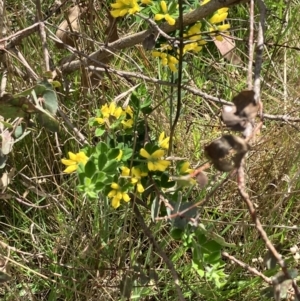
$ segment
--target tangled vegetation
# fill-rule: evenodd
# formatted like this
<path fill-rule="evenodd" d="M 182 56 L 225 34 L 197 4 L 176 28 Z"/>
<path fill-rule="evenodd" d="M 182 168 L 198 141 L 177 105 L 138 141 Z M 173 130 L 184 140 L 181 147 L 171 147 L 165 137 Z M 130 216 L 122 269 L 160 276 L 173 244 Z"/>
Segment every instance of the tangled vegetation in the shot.
<path fill-rule="evenodd" d="M 300 4 L 295 1 L 256 1 L 181 0 L 47 1 L 5 1 L 1 2 L 1 19 L 0 154 L 1 182 L 0 267 L 1 299 L 6 300 L 263 300 L 300 300 L 300 290 L 297 285 L 299 252 L 298 180 L 299 176 L 298 109 L 298 33 Z"/>

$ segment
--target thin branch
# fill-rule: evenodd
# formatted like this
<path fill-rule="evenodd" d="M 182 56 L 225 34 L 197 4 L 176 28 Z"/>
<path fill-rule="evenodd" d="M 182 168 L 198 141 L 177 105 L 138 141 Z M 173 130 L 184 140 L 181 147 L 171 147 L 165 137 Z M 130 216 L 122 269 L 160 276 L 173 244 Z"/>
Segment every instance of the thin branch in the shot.
<path fill-rule="evenodd" d="M 40 32 L 40 36 L 41 38 L 43 51 L 45 63 L 45 67 L 46 71 L 50 71 L 49 54 L 47 46 L 47 42 L 45 29 L 45 25 L 42 21 L 42 13 L 40 0 L 36 0 L 37 17 L 38 19 Z"/>
<path fill-rule="evenodd" d="M 256 56 L 255 62 L 254 81 L 254 90 L 255 96 L 254 96 L 256 103 L 257 103 L 261 102 L 260 95 L 260 77 L 261 69 L 263 58 L 264 38 L 265 27 L 265 23 L 266 7 L 263 1 L 264 0 L 258 0 L 257 2 L 259 7 L 260 15 L 260 19 L 259 26 L 257 43 Z"/>
<path fill-rule="evenodd" d="M 180 40 L 179 45 L 179 51 L 178 68 L 177 89 L 177 101 L 176 114 L 173 123 L 171 127 L 170 134 L 169 146 L 168 155 L 170 155 L 172 151 L 173 145 L 173 140 L 175 133 L 175 129 L 179 119 L 181 112 L 181 104 L 182 106 L 181 97 L 182 86 L 183 56 L 183 47 L 184 49 L 183 40 L 183 34 L 184 30 L 183 19 L 183 7 L 182 0 L 178 0 L 179 8 L 179 19 L 178 17 L 179 25 L 179 36 Z M 172 114 L 172 110 L 170 113 Z M 170 119 L 172 119 L 171 116 Z"/>
<path fill-rule="evenodd" d="M 248 46 L 249 44 L 249 53 L 248 72 L 248 76 L 247 80 L 248 86 L 248 90 L 252 90 L 253 86 L 252 85 L 252 77 L 253 55 L 253 51 L 254 27 L 254 0 L 250 0 L 250 26 L 249 41 Z"/>
<path fill-rule="evenodd" d="M 222 252 L 222 256 L 223 256 L 229 259 L 240 266 L 241 267 L 247 270 L 251 273 L 255 275 L 260 277 L 261 278 L 267 283 L 271 285 L 273 284 L 271 278 L 267 277 L 257 270 L 256 268 L 252 267 L 245 263 L 235 258 L 234 256 L 230 255 L 226 252 Z"/>

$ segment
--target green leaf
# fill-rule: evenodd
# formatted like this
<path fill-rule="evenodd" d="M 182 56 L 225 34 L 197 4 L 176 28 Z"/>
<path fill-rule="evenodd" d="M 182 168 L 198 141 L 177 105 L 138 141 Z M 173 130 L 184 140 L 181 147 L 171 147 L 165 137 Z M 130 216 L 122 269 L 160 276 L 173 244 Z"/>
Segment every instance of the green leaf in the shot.
<path fill-rule="evenodd" d="M 93 161 L 88 161 L 85 166 L 85 172 L 86 176 L 91 178 L 94 174 L 96 171 L 96 167 Z"/>
<path fill-rule="evenodd" d="M 130 103 L 132 106 L 134 108 L 138 110 L 139 110 L 140 106 L 140 100 L 137 96 L 136 93 L 132 93 L 131 96 L 131 103 Z"/>
<path fill-rule="evenodd" d="M 123 150 L 122 148 L 123 154 L 121 160 L 122 161 L 126 161 L 132 157 L 133 151 L 131 148 L 124 148 Z"/>
<path fill-rule="evenodd" d="M 163 173 L 161 176 L 161 181 L 160 183 L 162 188 L 171 188 L 177 183 L 174 181 L 169 181 L 169 175 L 167 173 Z"/>
<path fill-rule="evenodd" d="M 109 160 L 117 159 L 115 158 L 120 154 L 120 150 L 116 148 L 112 149 L 110 149 L 107 154 L 108 161 Z"/>
<path fill-rule="evenodd" d="M 104 172 L 112 174 L 116 174 L 117 169 L 119 164 L 117 161 L 113 160 L 108 162 L 107 163 L 103 169 Z"/>
<path fill-rule="evenodd" d="M 100 183 L 100 182 L 103 183 L 107 178 L 105 173 L 101 171 L 97 172 L 99 173 L 96 173 L 92 179 L 93 182 Z"/>
<path fill-rule="evenodd" d="M 48 110 L 52 115 L 56 115 L 56 114 L 58 107 L 58 102 L 56 93 L 54 90 L 46 89 L 43 94 L 44 103 L 43 103 L 46 110 Z"/>
<path fill-rule="evenodd" d="M 172 232 L 170 233 L 172 238 L 175 240 L 181 240 L 182 237 L 184 233 L 184 230 L 176 228 L 174 228 L 170 231 Z"/>
<path fill-rule="evenodd" d="M 38 122 L 48 130 L 52 132 L 58 132 L 59 130 L 59 122 L 53 117 L 49 115 L 42 112 L 41 112 L 37 114 L 37 116 Z"/>
<path fill-rule="evenodd" d="M 107 158 L 105 154 L 103 153 L 101 153 L 98 158 L 98 167 L 99 171 L 102 171 L 107 162 Z"/>
<path fill-rule="evenodd" d="M 99 142 L 101 143 L 98 143 L 96 147 L 96 151 L 99 153 L 104 153 L 105 155 L 108 151 L 108 146 L 103 142 Z"/>
<path fill-rule="evenodd" d="M 95 132 L 95 136 L 98 137 L 102 136 L 105 132 L 105 129 L 103 128 L 97 128 Z"/>

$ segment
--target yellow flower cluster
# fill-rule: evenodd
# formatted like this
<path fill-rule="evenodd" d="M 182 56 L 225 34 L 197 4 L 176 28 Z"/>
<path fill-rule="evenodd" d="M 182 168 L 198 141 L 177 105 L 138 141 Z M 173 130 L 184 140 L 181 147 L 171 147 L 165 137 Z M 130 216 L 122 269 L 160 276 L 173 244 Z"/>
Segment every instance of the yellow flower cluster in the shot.
<path fill-rule="evenodd" d="M 81 152 L 75 154 L 71 152 L 68 152 L 69 159 L 62 159 L 61 162 L 65 165 L 68 167 L 62 172 L 64 172 L 69 174 L 77 170 L 79 163 L 81 163 L 84 165 L 86 164 L 89 158 L 85 155 L 85 153 L 81 151 Z"/>
<path fill-rule="evenodd" d="M 122 199 L 126 202 L 130 201 L 130 197 L 127 192 L 122 191 L 122 189 L 118 183 L 113 182 L 111 185 L 112 190 L 109 192 L 107 196 L 110 198 L 112 198 L 112 207 L 116 209 L 117 208 L 120 206 L 120 203 Z"/>
<path fill-rule="evenodd" d="M 139 168 L 135 167 L 129 168 L 125 166 L 124 166 L 120 168 L 122 171 L 121 176 L 125 178 L 130 178 L 130 180 L 131 184 L 136 185 L 138 193 L 143 193 L 145 189 L 141 183 L 141 178 L 146 176 L 149 174 L 145 172 L 142 172 Z M 112 189 L 108 194 L 107 196 L 112 199 L 112 204 L 113 208 L 118 208 L 120 205 L 121 200 L 123 200 L 127 203 L 130 199 L 130 197 L 127 191 L 122 188 L 118 183 L 114 182 L 110 186 Z"/>
<path fill-rule="evenodd" d="M 137 2 L 137 0 L 116 0 L 116 2 L 111 4 L 112 9 L 113 8 L 110 13 L 114 18 L 121 17 L 127 14 L 135 14 L 135 13 L 140 11 L 140 8 Z M 148 2 L 150 1 L 145 1 Z"/>
<path fill-rule="evenodd" d="M 218 10 L 217 10 L 213 16 L 209 19 L 209 21 L 213 26 L 209 28 L 210 32 L 217 31 L 224 32 L 230 28 L 230 24 L 215 25 L 215 24 L 223 22 L 227 18 L 228 14 L 228 8 L 222 8 Z M 223 40 L 223 37 L 220 35 L 215 36 L 216 40 L 221 41 Z"/>
<path fill-rule="evenodd" d="M 164 66 L 168 66 L 172 72 L 177 72 L 177 68 L 178 60 L 173 56 L 169 54 L 163 52 L 157 51 L 152 51 L 152 55 L 153 57 L 157 57 L 161 58 L 163 67 Z"/>
<path fill-rule="evenodd" d="M 96 117 L 95 120 L 96 121 L 101 125 L 106 123 L 109 124 L 110 122 L 110 118 L 112 117 L 116 119 L 119 119 L 120 117 L 129 115 L 130 117 L 129 119 L 125 119 L 121 121 L 122 125 L 126 128 L 131 128 L 133 125 L 133 112 L 130 106 L 127 106 L 125 110 L 124 111 L 121 107 L 117 107 L 115 103 L 113 101 L 109 106 L 106 104 L 102 106 L 100 110 L 102 117 Z"/>
<path fill-rule="evenodd" d="M 202 39 L 201 32 L 201 23 L 197 23 L 190 27 L 190 28 L 184 36 L 187 39 L 194 42 L 192 42 L 184 46 L 183 53 L 184 54 L 189 51 L 191 51 L 197 53 L 202 50 L 202 46 L 206 44 L 207 43 L 206 41 Z"/>
<path fill-rule="evenodd" d="M 154 16 L 154 20 L 159 21 L 163 19 L 165 19 L 168 23 L 170 25 L 174 25 L 176 21 L 175 20 L 173 17 L 172 18 L 168 12 L 168 9 L 166 1 L 160 1 L 161 13 L 159 13 Z"/>

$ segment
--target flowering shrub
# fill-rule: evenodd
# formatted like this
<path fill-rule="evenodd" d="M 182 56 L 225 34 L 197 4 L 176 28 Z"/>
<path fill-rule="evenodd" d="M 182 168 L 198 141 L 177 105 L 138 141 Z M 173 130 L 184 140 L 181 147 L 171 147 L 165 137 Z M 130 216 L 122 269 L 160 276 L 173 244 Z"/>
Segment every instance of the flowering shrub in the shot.
<path fill-rule="evenodd" d="M 222 284 L 226 276 L 223 272 L 223 264 L 220 251 L 223 241 L 210 238 L 204 224 L 193 233 L 189 220 L 198 213 L 196 206 L 191 206 L 191 188 L 198 183 L 189 162 L 168 155 L 170 138 L 163 132 L 149 138 L 150 131 L 144 119 L 152 112 L 152 100 L 141 101 L 137 92 L 132 94 L 128 105 L 124 107 L 115 102 L 103 105 L 97 110 L 89 121 L 89 125 L 100 142 L 93 146 L 87 145 L 77 153 L 69 152 L 69 159 L 62 159 L 62 163 L 67 166 L 64 172 L 68 174 L 76 173 L 78 177 L 78 189 L 87 199 L 98 199 L 102 202 L 109 202 L 112 208 L 116 209 L 136 200 L 151 206 L 151 215 L 154 220 L 159 214 L 162 200 L 169 205 L 164 207 L 169 216 L 185 210 L 184 219 L 180 216 L 169 220 L 172 226 L 170 233 L 174 239 L 181 239 L 193 253 L 193 267 L 201 277 L 206 276 L 218 286 Z M 166 22 L 171 26 L 175 24 L 178 16 L 177 1 L 135 0 L 116 0 L 111 6 L 111 14 L 114 18 L 144 13 L 144 17 L 150 17 L 158 22 Z M 208 34 L 204 35 L 202 30 L 219 40 L 223 39 L 219 32 L 225 32 L 230 28 L 230 24 L 223 24 L 228 14 L 228 8 L 218 9 L 209 19 L 185 28 L 183 54 L 200 52 L 208 41 Z M 161 60 L 162 65 L 169 68 L 173 72 L 177 72 L 180 51 L 160 37 L 156 43 L 156 49 L 152 51 L 152 56 Z M 194 6 L 202 5 L 210 1 L 206 0 Z M 185 13 L 190 7 L 184 6 Z"/>
<path fill-rule="evenodd" d="M 123 202 L 129 202 L 132 197 L 137 196 L 142 197 L 143 192 L 148 194 L 154 184 L 159 189 L 167 189 L 173 187 L 176 191 L 176 182 L 170 180 L 170 167 L 172 162 L 166 158 L 166 152 L 169 147 L 169 137 L 166 137 L 165 132 L 160 133 L 159 138 L 144 144 L 143 121 L 142 114 L 149 112 L 151 102 L 142 105 L 134 93 L 131 98 L 131 102 L 129 106 L 123 108 L 115 103 L 106 104 L 96 111 L 96 116 L 91 118 L 90 125 L 95 128 L 95 135 L 99 137 L 103 137 L 106 142 L 101 141 L 94 147 L 88 146 L 76 154 L 69 152 L 69 159 L 62 159 L 62 163 L 68 167 L 63 172 L 68 173 L 77 172 L 79 180 L 78 188 L 86 197 L 93 198 L 105 197 L 111 200 L 111 204 L 113 208 L 118 208 Z M 188 169 L 189 163 L 180 161 L 180 166 L 184 163 L 184 167 L 177 168 L 179 176 L 185 174 L 192 172 L 192 170 Z M 138 133 L 138 139 L 134 140 L 132 138 L 136 129 L 141 129 Z M 150 200 L 155 198 L 155 194 L 150 194 Z"/>

